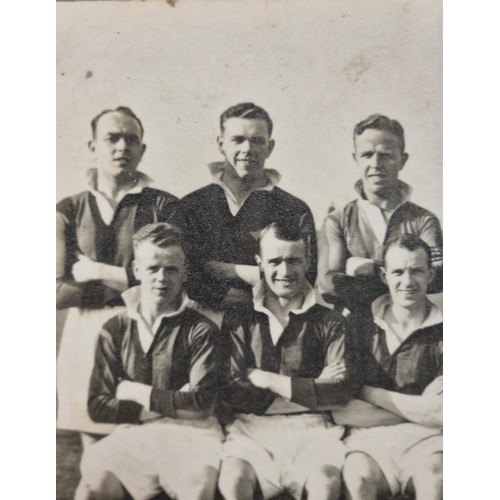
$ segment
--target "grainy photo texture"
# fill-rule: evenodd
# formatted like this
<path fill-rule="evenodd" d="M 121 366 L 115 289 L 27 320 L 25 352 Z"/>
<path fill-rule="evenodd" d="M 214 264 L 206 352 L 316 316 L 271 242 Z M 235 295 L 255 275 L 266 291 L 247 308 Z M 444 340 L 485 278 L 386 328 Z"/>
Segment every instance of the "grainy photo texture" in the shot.
<path fill-rule="evenodd" d="M 57 3 L 57 392 L 57 499 L 169 498 L 194 499 L 307 498 L 311 499 L 442 498 L 442 247 L 442 18 L 440 1 L 332 0 L 301 1 L 149 0 L 143 1 L 62 1 Z"/>

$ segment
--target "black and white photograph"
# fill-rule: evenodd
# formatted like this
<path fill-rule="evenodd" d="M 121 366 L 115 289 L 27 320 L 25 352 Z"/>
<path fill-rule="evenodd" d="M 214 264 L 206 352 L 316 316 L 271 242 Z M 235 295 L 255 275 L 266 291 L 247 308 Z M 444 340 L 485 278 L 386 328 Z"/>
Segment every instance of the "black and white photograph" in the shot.
<path fill-rule="evenodd" d="M 434 0 L 188 0 L 58 1 L 56 9 L 56 160 L 57 500 L 178 499 L 441 500 L 443 493 L 443 4 Z"/>

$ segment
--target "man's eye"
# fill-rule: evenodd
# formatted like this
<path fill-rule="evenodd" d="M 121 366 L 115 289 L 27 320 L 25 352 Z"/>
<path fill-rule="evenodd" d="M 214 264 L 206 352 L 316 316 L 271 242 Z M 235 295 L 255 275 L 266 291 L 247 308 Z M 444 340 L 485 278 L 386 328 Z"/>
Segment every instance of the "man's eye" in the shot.
<path fill-rule="evenodd" d="M 265 142 L 264 138 L 260 137 L 255 137 L 251 140 L 253 144 L 257 145 L 261 145 L 265 143 Z"/>
<path fill-rule="evenodd" d="M 137 137 L 135 136 L 127 136 L 125 139 L 127 145 L 134 145 L 138 143 L 139 141 Z"/>

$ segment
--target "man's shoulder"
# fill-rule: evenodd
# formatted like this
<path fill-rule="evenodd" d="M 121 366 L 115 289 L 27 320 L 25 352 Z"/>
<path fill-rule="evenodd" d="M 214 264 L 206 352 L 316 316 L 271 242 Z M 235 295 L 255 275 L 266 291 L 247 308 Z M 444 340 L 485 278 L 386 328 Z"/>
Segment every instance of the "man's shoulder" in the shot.
<path fill-rule="evenodd" d="M 58 212 L 65 213 L 72 210 L 76 209 L 80 205 L 88 200 L 88 197 L 90 192 L 87 190 L 65 198 L 59 201 L 56 205 L 56 209 Z"/>
<path fill-rule="evenodd" d="M 126 311 L 123 311 L 112 317 L 105 322 L 102 326 L 100 336 L 106 338 L 114 343 L 121 342 L 121 341 L 126 333 L 130 328 L 134 320 L 128 316 Z"/>
<path fill-rule="evenodd" d="M 401 213 L 406 215 L 412 218 L 417 217 L 428 217 L 437 219 L 437 216 L 429 210 L 414 203 L 410 201 L 406 201 L 397 208 Z"/>
<path fill-rule="evenodd" d="M 182 313 L 182 322 L 184 326 L 191 330 L 195 330 L 199 332 L 205 332 L 210 335 L 215 334 L 220 330 L 214 321 L 213 321 L 201 312 L 191 307 L 186 307 Z"/>
<path fill-rule="evenodd" d="M 212 182 L 211 184 L 207 185 L 192 192 L 184 196 L 181 201 L 186 204 L 198 203 L 202 200 L 211 199 L 215 194 L 223 191 L 221 186 Z"/>
<path fill-rule="evenodd" d="M 171 202 L 176 202 L 180 200 L 174 195 L 168 192 L 154 188 L 149 187 L 145 187 L 140 193 L 143 198 L 154 200 L 164 201 Z"/>
<path fill-rule="evenodd" d="M 306 202 L 299 198 L 291 194 L 276 185 L 270 192 L 269 190 L 269 195 L 277 199 L 281 203 L 283 207 L 291 207 L 294 209 L 301 208 L 299 209 L 310 211 L 309 207 Z"/>

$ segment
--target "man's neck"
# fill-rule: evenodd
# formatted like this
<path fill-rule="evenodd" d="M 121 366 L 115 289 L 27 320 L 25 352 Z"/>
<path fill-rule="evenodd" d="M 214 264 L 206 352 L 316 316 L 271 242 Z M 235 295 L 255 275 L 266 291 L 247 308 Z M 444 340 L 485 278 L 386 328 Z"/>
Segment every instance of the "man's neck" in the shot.
<path fill-rule="evenodd" d="M 429 314 L 430 310 L 428 303 L 426 301 L 413 308 L 405 308 L 391 302 L 388 312 L 388 319 L 396 329 L 406 336 L 412 332 L 418 330 L 427 318 Z"/>
<path fill-rule="evenodd" d="M 140 311 L 141 315 L 148 325 L 152 327 L 157 319 L 164 314 L 170 314 L 176 312 L 180 307 L 182 300 L 181 295 L 172 301 L 153 301 L 148 297 L 141 296 Z"/>
<path fill-rule="evenodd" d="M 266 187 L 268 184 L 268 180 L 264 171 L 263 170 L 254 175 L 249 175 L 242 179 L 232 168 L 226 168 L 223 178 L 223 182 L 230 190 L 238 200 L 247 196 L 254 191 Z"/>
<path fill-rule="evenodd" d="M 304 303 L 305 297 L 305 293 L 302 292 L 291 298 L 285 298 L 276 296 L 266 284 L 265 293 L 264 306 L 268 309 L 278 318 L 287 319 L 291 310 L 300 309 Z"/>
<path fill-rule="evenodd" d="M 126 192 L 136 185 L 137 181 L 137 172 L 126 171 L 117 176 L 110 175 L 98 169 L 97 178 L 97 190 L 110 199 L 115 200 L 124 192 Z"/>
<path fill-rule="evenodd" d="M 369 202 L 378 206 L 383 209 L 388 210 L 392 210 L 402 203 L 403 199 L 400 190 L 396 187 L 390 189 L 382 190 L 376 193 L 370 192 L 364 189 L 365 196 Z"/>

